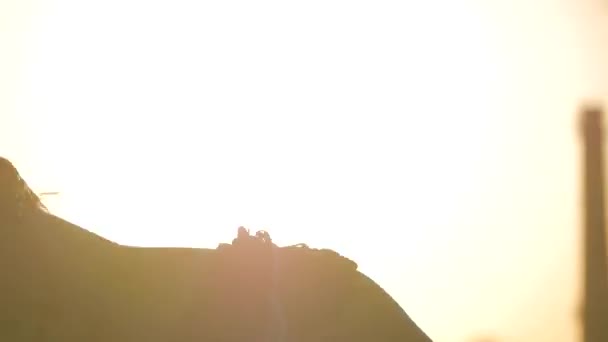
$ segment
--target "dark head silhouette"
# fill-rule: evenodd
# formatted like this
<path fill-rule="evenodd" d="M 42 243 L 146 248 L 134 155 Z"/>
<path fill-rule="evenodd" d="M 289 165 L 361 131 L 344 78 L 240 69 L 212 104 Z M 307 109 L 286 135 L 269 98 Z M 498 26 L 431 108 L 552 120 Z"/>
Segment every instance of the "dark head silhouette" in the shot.
<path fill-rule="evenodd" d="M 0 341 L 117 341 L 193 341 L 328 341 L 427 342 L 431 341 L 383 289 L 357 270 L 356 263 L 330 250 L 309 249 L 306 245 L 282 247 L 273 244 L 268 232 L 258 231 L 253 237 L 246 228 L 240 227 L 233 244 L 222 244 L 218 249 L 172 248 L 141 248 L 119 245 L 48 213 L 11 163 L 3 158 L 0 163 L 2 209 L 8 216 L 29 218 L 19 223 L 21 229 L 13 230 L 14 234 L 4 234 L 0 248 L 0 267 L 2 274 L 0 287 Z M 2 226 L 12 226 L 3 221 Z"/>
<path fill-rule="evenodd" d="M 46 210 L 40 199 L 30 188 L 11 162 L 5 158 L 0 157 L 0 220 L 15 220 L 34 211 L 41 210 Z"/>

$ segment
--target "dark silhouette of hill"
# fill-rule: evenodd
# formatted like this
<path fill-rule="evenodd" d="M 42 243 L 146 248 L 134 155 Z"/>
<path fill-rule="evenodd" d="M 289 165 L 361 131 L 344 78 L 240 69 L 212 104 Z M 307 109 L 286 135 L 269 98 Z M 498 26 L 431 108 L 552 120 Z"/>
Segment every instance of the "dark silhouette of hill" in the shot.
<path fill-rule="evenodd" d="M 252 237 L 242 228 L 232 244 L 222 244 L 215 249 L 175 248 L 142 248 L 119 245 L 46 212 L 35 195 L 19 177 L 18 185 L 8 185 L 6 166 L 0 161 L 0 175 L 2 198 L 0 264 L 3 274 L 0 284 L 0 341 L 304 341 L 430 341 L 391 297 L 370 279 L 358 271 L 354 262 L 330 250 L 319 250 L 301 246 L 279 247 L 273 244 L 268 234 L 262 231 Z M 13 192 L 22 192 L 18 197 Z"/>

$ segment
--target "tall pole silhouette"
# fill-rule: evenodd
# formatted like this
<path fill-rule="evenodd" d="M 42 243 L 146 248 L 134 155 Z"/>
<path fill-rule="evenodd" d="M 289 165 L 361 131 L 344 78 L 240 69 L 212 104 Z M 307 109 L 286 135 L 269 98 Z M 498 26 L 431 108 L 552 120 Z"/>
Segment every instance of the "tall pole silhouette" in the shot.
<path fill-rule="evenodd" d="M 583 334 L 584 342 L 608 342 L 608 273 L 606 247 L 605 216 L 603 126 L 603 111 L 598 108 L 587 108 L 582 111 L 582 125 L 584 144 L 584 281 Z"/>

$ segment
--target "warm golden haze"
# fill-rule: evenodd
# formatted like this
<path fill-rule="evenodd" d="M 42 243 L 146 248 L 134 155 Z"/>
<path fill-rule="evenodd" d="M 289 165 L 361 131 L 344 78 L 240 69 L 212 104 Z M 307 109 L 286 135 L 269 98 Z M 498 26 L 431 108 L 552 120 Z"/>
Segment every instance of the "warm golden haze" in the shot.
<path fill-rule="evenodd" d="M 477 335 L 498 335 L 501 341 L 577 342 L 581 293 L 580 137 L 576 112 L 582 98 L 597 98 L 607 103 L 608 20 L 603 0 L 441 0 L 429 2 L 309 1 L 298 4 L 271 2 L 221 2 L 112 0 L 96 3 L 67 0 L 0 0 L 0 151 L 14 162 L 36 192 L 59 191 L 62 195 L 43 199 L 52 212 L 123 244 L 143 246 L 196 246 L 214 248 L 217 241 L 230 241 L 236 226 L 270 230 L 277 245 L 288 245 L 304 241 L 312 246 L 329 247 L 359 262 L 360 269 L 383 286 L 434 340 L 464 342 Z M 431 298 L 443 305 L 428 306 Z"/>

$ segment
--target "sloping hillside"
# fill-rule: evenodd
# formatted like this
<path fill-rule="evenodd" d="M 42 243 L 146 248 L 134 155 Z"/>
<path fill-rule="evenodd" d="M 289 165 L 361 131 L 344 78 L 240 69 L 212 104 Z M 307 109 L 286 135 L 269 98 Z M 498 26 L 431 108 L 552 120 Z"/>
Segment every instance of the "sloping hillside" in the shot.
<path fill-rule="evenodd" d="M 302 246 L 280 248 L 267 241 L 253 237 L 236 239 L 233 244 L 224 244 L 216 249 L 162 248 L 140 248 L 121 246 L 49 214 L 40 212 L 20 222 L 2 227 L 2 246 L 0 256 L 3 278 L 0 288 L 0 341 L 273 341 L 273 337 L 282 337 L 284 341 L 430 341 L 397 304 L 376 284 L 358 271 L 355 263 L 329 250 L 317 250 Z"/>

